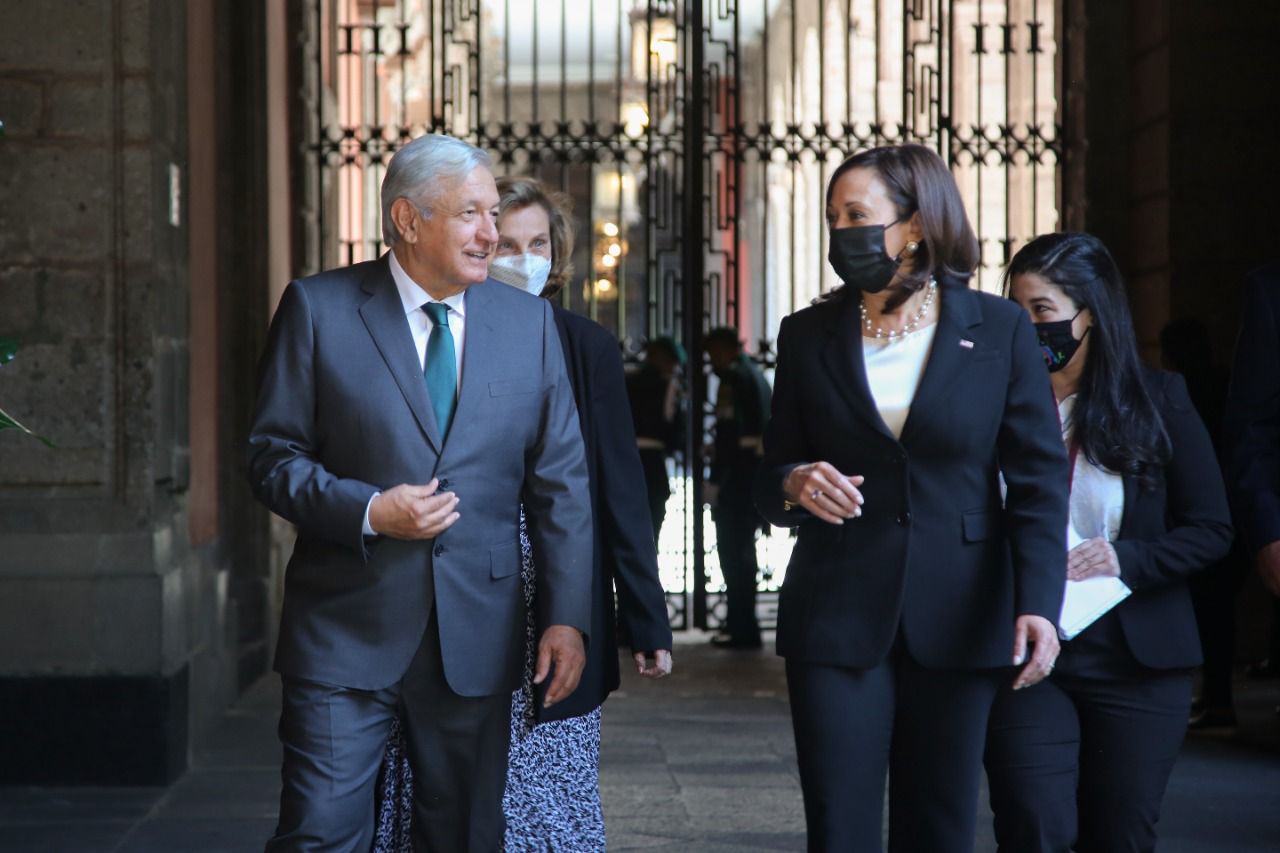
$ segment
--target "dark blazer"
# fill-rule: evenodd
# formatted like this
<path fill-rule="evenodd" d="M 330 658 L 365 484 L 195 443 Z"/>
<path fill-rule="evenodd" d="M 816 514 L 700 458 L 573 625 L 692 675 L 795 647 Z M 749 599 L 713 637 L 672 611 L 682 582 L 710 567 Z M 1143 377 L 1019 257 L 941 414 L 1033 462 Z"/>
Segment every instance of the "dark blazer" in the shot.
<path fill-rule="evenodd" d="M 1124 509 L 1120 531 L 1113 545 L 1121 568 L 1121 578 L 1134 592 L 1113 611 L 1133 658 L 1146 667 L 1158 669 L 1186 668 L 1201 663 L 1200 643 L 1187 580 L 1191 573 L 1208 567 L 1226 555 L 1232 542 L 1232 528 L 1224 484 L 1210 436 L 1192 403 L 1182 376 L 1144 367 L 1144 384 L 1161 416 L 1172 445 L 1172 460 L 1159 473 L 1155 487 L 1144 489 L 1135 475 L 1124 475 Z"/>
<path fill-rule="evenodd" d="M 466 331 L 460 394 L 447 440 L 442 442 L 401 300 L 385 257 L 297 281 L 288 286 L 274 319 L 260 370 L 258 403 L 249 437 L 248 466 L 253 491 L 269 508 L 298 526 L 298 537 L 288 566 L 275 669 L 287 676 L 371 691 L 398 682 L 418 648 L 433 605 L 436 610 L 445 677 L 455 693 L 472 697 L 510 691 L 520 683 L 524 660 L 525 608 L 520 579 L 519 506 L 523 499 L 535 546 L 544 556 L 539 575 L 538 604 L 542 624 L 565 624 L 589 632 L 591 531 L 586 465 L 576 412 L 550 305 L 496 281 L 473 286 L 466 291 Z M 425 484 L 435 477 L 459 497 L 459 521 L 434 540 L 409 542 L 379 536 L 367 543 L 361 531 L 367 504 L 375 492 L 402 483 Z"/>
<path fill-rule="evenodd" d="M 778 654 L 803 661 L 869 669 L 885 659 L 900 631 L 913 658 L 925 666 L 961 668 L 1009 666 L 1016 616 L 1033 613 L 1056 623 L 1064 593 L 1067 461 L 1047 373 L 1033 329 L 1023 310 L 1009 301 L 951 284 L 941 288 L 941 312 L 932 348 L 900 440 L 887 430 L 871 396 L 864 366 L 857 295 L 842 296 L 805 308 L 784 320 L 779 334 L 772 417 L 765 436 L 765 456 L 755 488 L 758 509 L 773 524 L 800 527 L 779 599 Z M 844 474 L 865 476 L 863 516 L 834 527 L 800 510 L 784 511 L 781 483 L 796 464 L 826 460 Z M 999 475 L 1002 470 L 1008 485 L 1007 505 L 1002 509 Z"/>
<path fill-rule="evenodd" d="M 1253 270 L 1246 279 L 1245 306 L 1232 370 L 1224 427 L 1226 473 L 1236 522 L 1245 546 L 1251 554 L 1268 544 L 1280 539 L 1280 261 Z"/>
<path fill-rule="evenodd" d="M 634 649 L 648 651 L 673 648 L 664 592 L 660 584 L 652 527 L 618 343 L 614 336 L 591 320 L 555 306 L 554 315 L 577 408 L 586 454 L 591 503 L 594 510 L 594 544 L 591 589 L 591 624 L 586 666 L 578 688 L 567 698 L 548 709 L 537 703 L 540 720 L 555 720 L 585 714 L 598 707 L 620 682 L 615 620 L 620 616 Z M 620 613 L 615 614 L 615 588 Z M 537 572 L 543 565 L 535 559 Z"/>

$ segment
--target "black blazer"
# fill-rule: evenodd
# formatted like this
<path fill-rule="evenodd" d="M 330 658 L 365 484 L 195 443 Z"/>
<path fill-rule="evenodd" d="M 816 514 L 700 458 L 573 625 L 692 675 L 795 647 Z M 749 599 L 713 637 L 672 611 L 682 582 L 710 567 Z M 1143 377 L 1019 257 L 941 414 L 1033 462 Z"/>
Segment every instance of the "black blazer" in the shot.
<path fill-rule="evenodd" d="M 1211 565 L 1226 555 L 1232 543 L 1232 530 L 1225 489 L 1211 439 L 1190 398 L 1182 376 L 1145 367 L 1143 381 L 1162 418 L 1172 445 L 1172 459 L 1159 473 L 1154 488 L 1143 489 L 1135 475 L 1124 475 L 1124 509 L 1120 531 L 1113 545 L 1120 563 L 1121 578 L 1134 592 L 1113 611 L 1135 661 L 1152 669 L 1188 668 L 1201 663 L 1200 643 L 1187 580 L 1190 574 Z"/>
<path fill-rule="evenodd" d="M 1009 301 L 951 284 L 941 289 L 941 314 L 927 364 L 899 441 L 884 426 L 869 389 L 864 365 L 857 294 L 817 303 L 786 318 L 780 330 L 771 423 L 765 433 L 765 456 L 755 490 L 758 509 L 772 524 L 799 527 L 798 539 L 780 594 L 778 653 L 801 661 L 867 668 L 884 660 L 900 631 L 913 658 L 926 666 L 960 668 L 1009 666 L 1016 615 L 1035 614 L 1055 622 L 1060 611 L 1065 573 L 1067 459 L 1050 385 L 1033 328 L 1021 308 Z M 834 527 L 800 510 L 784 511 L 781 482 L 797 463 L 828 461 L 844 474 L 865 476 L 863 516 Z M 1008 484 L 1007 506 L 1002 508 L 999 475 L 1002 469 Z"/>
<path fill-rule="evenodd" d="M 1232 370 L 1224 427 L 1226 471 L 1235 517 L 1243 542 L 1251 553 L 1280 538 L 1280 261 L 1256 269 L 1247 276 L 1244 312 Z"/>
<path fill-rule="evenodd" d="M 620 615 L 635 650 L 672 649 L 672 635 L 659 576 L 644 477 L 639 457 L 618 342 L 609 332 L 591 320 L 556 307 L 554 313 L 585 443 L 594 527 L 591 624 L 586 666 L 579 685 L 571 696 L 548 709 L 539 708 L 539 720 L 546 721 L 582 715 L 599 706 L 620 683 L 614 592 L 616 587 Z"/>

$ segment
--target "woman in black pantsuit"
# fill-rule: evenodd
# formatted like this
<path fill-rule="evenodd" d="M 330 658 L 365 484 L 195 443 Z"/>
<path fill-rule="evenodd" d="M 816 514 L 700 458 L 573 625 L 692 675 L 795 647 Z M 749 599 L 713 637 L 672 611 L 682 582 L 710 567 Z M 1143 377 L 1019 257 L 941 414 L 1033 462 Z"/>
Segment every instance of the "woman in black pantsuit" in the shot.
<path fill-rule="evenodd" d="M 1059 646 L 1053 625 L 1061 604 L 1066 513 L 1066 458 L 1032 326 L 1016 305 L 966 288 L 978 260 L 978 247 L 950 173 L 937 155 L 922 146 L 908 145 L 863 151 L 838 167 L 827 190 L 830 260 L 845 286 L 782 321 L 772 413 L 755 491 L 758 509 L 773 524 L 798 527 L 798 539 L 781 593 L 777 644 L 786 666 L 811 851 L 880 851 L 885 777 L 890 776 L 890 850 L 939 853 L 973 850 L 983 738 L 990 704 L 1001 683 L 1032 684 L 1050 671 Z M 1001 502 L 1000 470 L 1008 483 L 1008 502 Z"/>
<path fill-rule="evenodd" d="M 1232 536 L 1223 481 L 1209 436 L 1194 408 L 1182 377 L 1140 365 L 1123 285 L 1115 263 L 1101 242 L 1088 234 L 1050 234 L 1034 239 L 1013 258 L 1007 277 L 1011 296 L 1036 322 L 1072 461 L 1067 580 L 1118 578 L 1132 593 L 1065 643 L 1053 677 L 1025 691 L 1001 690 L 992 712 L 986 758 L 997 839 L 1002 851 L 1154 851 L 1160 804 L 1187 726 L 1193 668 L 1201 659 L 1187 576 L 1223 558 Z"/>

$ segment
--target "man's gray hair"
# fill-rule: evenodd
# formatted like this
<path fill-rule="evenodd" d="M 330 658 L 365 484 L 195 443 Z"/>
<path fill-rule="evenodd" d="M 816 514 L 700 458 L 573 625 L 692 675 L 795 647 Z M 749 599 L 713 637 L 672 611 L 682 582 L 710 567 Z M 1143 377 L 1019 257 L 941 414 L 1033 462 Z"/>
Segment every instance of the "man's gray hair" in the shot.
<path fill-rule="evenodd" d="M 445 135 L 429 134 L 412 140 L 394 155 L 388 167 L 381 186 L 381 207 L 383 242 L 390 248 L 400 239 L 390 211 L 397 198 L 405 197 L 426 216 L 430 215 L 430 205 L 444 186 L 451 182 L 463 181 L 477 166 L 489 167 L 492 161 L 488 153 L 462 140 Z"/>

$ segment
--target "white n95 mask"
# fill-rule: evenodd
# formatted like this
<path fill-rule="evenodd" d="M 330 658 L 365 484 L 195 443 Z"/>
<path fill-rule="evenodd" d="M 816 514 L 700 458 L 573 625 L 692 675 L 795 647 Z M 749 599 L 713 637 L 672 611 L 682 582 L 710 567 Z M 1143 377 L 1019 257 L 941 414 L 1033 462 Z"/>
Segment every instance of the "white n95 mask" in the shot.
<path fill-rule="evenodd" d="M 505 284 L 522 289 L 536 296 L 544 289 L 551 269 L 551 260 L 541 255 L 524 254 L 520 255 L 497 257 L 490 264 L 489 273 L 492 278 Z"/>

